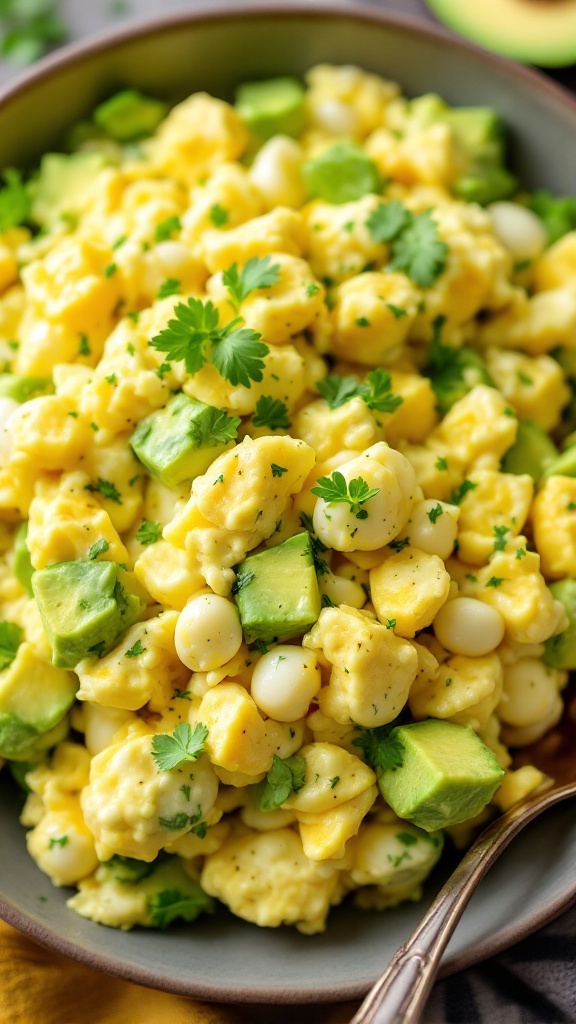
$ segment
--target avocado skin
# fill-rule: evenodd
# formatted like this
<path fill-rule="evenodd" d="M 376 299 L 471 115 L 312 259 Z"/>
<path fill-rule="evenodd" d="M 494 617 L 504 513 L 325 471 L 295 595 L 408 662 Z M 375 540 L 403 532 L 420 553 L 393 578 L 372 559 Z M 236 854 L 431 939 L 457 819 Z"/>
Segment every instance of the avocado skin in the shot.
<path fill-rule="evenodd" d="M 258 640 L 268 643 L 284 641 L 301 636 L 317 621 L 322 607 L 314 564 L 314 557 L 310 537 L 306 532 L 287 539 L 281 544 L 249 557 L 237 569 L 237 580 L 233 590 L 247 644 Z"/>
<path fill-rule="evenodd" d="M 517 434 L 515 442 L 505 453 L 501 465 L 501 471 L 518 475 L 529 474 L 537 483 L 548 468 L 559 455 L 558 450 L 547 434 L 539 424 L 530 420 L 519 420 Z"/>
<path fill-rule="evenodd" d="M 567 628 L 560 633 L 549 638 L 545 643 L 544 662 L 551 668 L 571 670 L 576 669 L 576 579 L 567 578 L 549 584 L 549 588 L 555 598 L 563 603 L 569 621 Z"/>
<path fill-rule="evenodd" d="M 53 653 L 53 664 L 58 667 L 73 668 L 84 658 L 92 655 L 101 656 L 113 646 L 118 636 L 138 619 L 142 608 L 140 598 L 130 591 L 128 574 L 117 564 L 109 561 L 76 560 L 56 564 L 35 572 L 31 582 Z"/>
<path fill-rule="evenodd" d="M 302 84 L 293 78 L 287 76 L 255 82 L 244 83 L 237 88 L 235 96 L 235 109 L 251 132 L 263 141 L 277 134 L 281 134 L 298 137 L 305 127 L 304 99 L 305 93 Z"/>
<path fill-rule="evenodd" d="M 399 817 L 404 818 L 428 832 L 442 829 L 469 819 L 477 815 L 490 800 L 501 782 L 504 773 L 491 750 L 487 747 L 471 728 L 442 720 L 431 719 L 421 722 L 399 726 L 392 730 L 390 738 L 401 744 L 403 751 L 403 763 L 399 768 L 380 770 L 378 781 L 383 797 Z"/>
<path fill-rule="evenodd" d="M 165 407 L 152 413 L 141 421 L 128 441 L 136 456 L 149 472 L 167 486 L 176 490 L 183 483 L 203 474 L 217 457 L 226 450 L 229 444 L 198 445 L 195 441 L 195 427 L 201 428 L 203 418 L 214 411 L 214 407 L 190 398 L 182 392 L 171 398 Z"/>

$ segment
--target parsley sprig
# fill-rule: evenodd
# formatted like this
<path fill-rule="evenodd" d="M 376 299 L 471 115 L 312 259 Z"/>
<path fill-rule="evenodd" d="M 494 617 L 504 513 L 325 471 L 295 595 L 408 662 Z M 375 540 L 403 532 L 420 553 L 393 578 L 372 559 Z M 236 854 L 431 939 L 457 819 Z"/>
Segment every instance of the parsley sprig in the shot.
<path fill-rule="evenodd" d="M 236 313 L 241 304 L 250 293 L 257 289 L 269 288 L 279 280 L 280 270 L 280 264 L 271 265 L 271 257 L 267 256 L 261 259 L 257 257 L 250 258 L 239 273 L 237 262 L 233 263 L 229 268 L 223 271 L 222 280 L 229 293 L 229 301 Z"/>
<path fill-rule="evenodd" d="M 199 299 L 189 298 L 186 303 L 178 303 L 174 311 L 175 319 L 171 319 L 165 329 L 151 339 L 149 343 L 153 348 L 166 353 L 171 360 L 184 361 L 187 372 L 192 375 L 198 372 L 209 359 L 220 375 L 234 386 L 240 384 L 249 388 L 252 381 L 262 381 L 264 364 L 263 359 L 269 352 L 268 346 L 261 341 L 261 335 L 251 329 L 239 327 L 244 321 L 238 316 L 224 326 L 219 326 L 219 312 L 210 300 L 203 302 Z"/>
<path fill-rule="evenodd" d="M 204 750 L 205 741 L 208 735 L 208 728 L 200 722 L 196 723 L 193 730 L 188 723 L 180 722 L 175 728 L 173 734 L 159 734 L 153 737 L 152 744 L 152 755 L 159 771 L 167 771 L 178 767 L 183 763 L 198 760 Z"/>
<path fill-rule="evenodd" d="M 349 504 L 351 512 L 359 519 L 367 519 L 368 511 L 362 507 L 367 501 L 379 493 L 379 488 L 370 488 L 367 482 L 361 477 L 357 477 L 347 483 L 342 473 L 336 470 L 328 477 L 322 477 L 318 479 L 316 486 L 311 489 L 311 493 L 321 498 L 328 504 L 345 502 Z"/>
<path fill-rule="evenodd" d="M 382 368 L 377 368 L 367 374 L 365 382 L 352 375 L 341 377 L 333 373 L 317 383 L 317 388 L 331 409 L 336 409 L 354 397 L 359 397 L 363 399 L 368 408 L 375 411 L 392 413 L 402 404 L 403 398 L 394 394 L 392 390 L 392 382 L 390 374 Z"/>
<path fill-rule="evenodd" d="M 228 442 L 236 439 L 238 428 L 241 422 L 240 418 L 230 416 L 222 409 L 208 405 L 201 416 L 191 421 L 188 430 L 188 435 L 196 448 L 202 448 L 213 447 L 227 444 Z"/>
<path fill-rule="evenodd" d="M 135 536 L 137 541 L 144 546 L 145 546 L 155 543 L 160 539 L 162 532 L 162 525 L 155 521 L 143 519 L 140 526 L 137 531 Z"/>
<path fill-rule="evenodd" d="M 403 271 L 418 285 L 424 288 L 429 288 L 440 275 L 446 266 L 448 247 L 438 236 L 438 230 L 430 209 L 420 213 L 412 214 L 399 200 L 392 200 L 385 204 L 381 203 L 371 212 L 365 223 L 372 238 L 377 242 L 390 244 L 392 258 L 387 267 L 388 271 Z"/>
<path fill-rule="evenodd" d="M 267 395 L 261 395 L 257 401 L 252 418 L 253 425 L 256 427 L 266 427 L 272 431 L 278 429 L 288 429 L 290 423 L 288 409 L 285 403 L 280 400 Z"/>

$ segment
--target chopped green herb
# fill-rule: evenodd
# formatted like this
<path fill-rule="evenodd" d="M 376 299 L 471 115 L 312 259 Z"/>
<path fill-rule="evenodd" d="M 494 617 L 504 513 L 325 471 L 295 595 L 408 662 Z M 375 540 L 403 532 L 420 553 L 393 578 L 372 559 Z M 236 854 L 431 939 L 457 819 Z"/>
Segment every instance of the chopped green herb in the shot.
<path fill-rule="evenodd" d="M 282 467 L 273 463 L 272 462 L 271 467 L 273 477 L 280 477 L 287 472 L 287 468 Z"/>
<path fill-rule="evenodd" d="M 337 786 L 340 781 L 340 777 L 337 775 L 330 779 L 330 788 L 333 789 Z"/>
<path fill-rule="evenodd" d="M 54 837 L 50 838 L 49 843 L 49 849 L 52 849 L 57 846 L 62 848 L 68 844 L 69 840 L 68 835 L 63 835 L 59 837 Z"/>
<path fill-rule="evenodd" d="M 351 742 L 361 749 L 368 764 L 376 770 L 393 770 L 402 765 L 404 749 L 403 745 L 399 739 L 390 735 L 397 722 L 395 721 L 386 725 L 371 729 L 360 728 L 360 735 Z"/>
<path fill-rule="evenodd" d="M 204 753 L 204 744 L 209 732 L 206 726 L 199 722 L 196 723 L 193 730 L 188 723 L 180 722 L 175 728 L 172 735 L 166 734 L 160 734 L 153 737 L 152 742 L 152 755 L 159 771 L 167 771 L 178 767 L 185 762 L 194 762 Z"/>
<path fill-rule="evenodd" d="M 112 482 L 103 479 L 99 477 L 97 483 L 98 484 L 89 484 L 85 486 L 85 489 L 92 492 L 99 492 L 103 498 L 110 500 L 117 504 L 122 504 L 120 493 Z"/>
<path fill-rule="evenodd" d="M 170 239 L 175 233 L 180 231 L 182 226 L 180 218 L 177 216 L 171 216 L 156 225 L 154 235 L 154 239 L 156 243 L 159 243 Z"/>
<path fill-rule="evenodd" d="M 506 536 L 510 531 L 509 527 L 503 525 L 501 526 L 494 526 L 493 530 L 495 538 L 493 550 L 493 553 L 505 550 L 507 541 Z"/>
<path fill-rule="evenodd" d="M 134 658 L 146 652 L 147 648 L 144 647 L 141 640 L 139 638 L 130 649 L 125 651 L 125 657 L 130 658 Z"/>
<path fill-rule="evenodd" d="M 445 268 L 448 251 L 447 244 L 439 240 L 437 226 L 433 219 L 431 209 L 414 215 L 397 200 L 392 200 L 385 204 L 381 204 L 370 214 L 365 223 L 373 239 L 380 243 L 390 243 L 392 259 L 386 268 L 390 271 L 403 271 L 417 284 L 425 288 L 430 287 Z"/>
<path fill-rule="evenodd" d="M 0 190 L 0 233 L 25 223 L 28 217 L 30 209 L 30 199 L 22 178 L 20 171 L 8 167 L 3 173 L 5 184 Z"/>
<path fill-rule="evenodd" d="M 166 362 L 162 362 L 155 372 L 157 376 L 163 381 L 165 375 L 170 372 L 172 368 L 170 363 Z"/>
<path fill-rule="evenodd" d="M 104 268 L 104 275 L 106 278 L 110 278 L 116 274 L 118 268 L 116 263 L 112 262 Z"/>
<path fill-rule="evenodd" d="M 271 257 L 267 256 L 263 258 L 253 257 L 247 261 L 240 273 L 238 269 L 238 265 L 234 263 L 227 269 L 223 271 L 222 278 L 223 283 L 228 290 L 230 303 L 236 312 L 244 300 L 254 290 L 272 287 L 279 279 L 281 269 L 279 264 L 271 265 Z"/>
<path fill-rule="evenodd" d="M 345 502 L 349 504 L 352 514 L 361 519 L 367 518 L 369 512 L 361 507 L 369 500 L 379 493 L 379 488 L 371 488 L 362 477 L 353 478 L 348 484 L 340 471 L 336 470 L 328 477 L 322 477 L 318 479 L 316 486 L 311 489 L 311 493 L 322 499 L 328 504 Z"/>
<path fill-rule="evenodd" d="M 390 303 L 386 303 L 386 307 L 392 312 L 395 319 L 399 319 L 403 317 L 409 315 L 406 309 L 398 307 Z"/>
<path fill-rule="evenodd" d="M 448 468 L 448 463 L 446 457 L 439 456 L 436 461 L 435 468 L 441 471 L 446 471 Z"/>
<path fill-rule="evenodd" d="M 404 845 L 407 846 L 412 846 L 418 842 L 418 837 L 411 833 L 396 833 L 396 839 Z"/>
<path fill-rule="evenodd" d="M 409 536 L 404 538 L 395 540 L 389 543 L 389 547 L 396 552 L 400 552 L 410 545 L 410 540 Z"/>
<path fill-rule="evenodd" d="M 115 373 L 113 373 L 105 377 L 105 381 L 111 385 L 115 385 L 117 381 L 117 378 Z"/>
<path fill-rule="evenodd" d="M 306 293 L 308 297 L 312 297 L 315 293 L 316 295 L 320 290 L 320 285 L 315 282 L 311 282 L 306 289 Z"/>
<path fill-rule="evenodd" d="M 504 578 L 500 578 L 498 577 L 492 576 L 485 585 L 487 587 L 491 587 L 495 588 L 499 587 L 504 580 Z"/>
<path fill-rule="evenodd" d="M 390 618 L 386 620 L 386 628 L 388 629 L 392 629 L 396 626 L 397 622 L 396 618 Z"/>
<path fill-rule="evenodd" d="M 191 788 L 190 785 L 185 784 L 181 784 L 180 790 L 183 794 L 186 801 L 189 801 L 190 799 Z"/>
<path fill-rule="evenodd" d="M 96 560 L 100 554 L 102 554 L 108 551 L 110 546 L 107 540 L 102 537 L 91 546 L 89 550 L 88 555 L 89 560 Z"/>
<path fill-rule="evenodd" d="M 181 294 L 181 281 L 174 278 L 167 278 L 160 286 L 158 291 L 157 298 L 160 300 L 168 297 L 172 295 Z"/>
<path fill-rule="evenodd" d="M 162 828 L 173 831 L 185 829 L 189 824 L 189 815 L 184 812 L 179 812 L 168 818 L 159 816 L 159 823 Z"/>
<path fill-rule="evenodd" d="M 143 519 L 139 528 L 136 533 L 135 537 L 138 542 L 144 546 L 145 546 L 155 543 L 160 539 L 162 532 L 162 527 L 160 523 L 153 521 Z"/>
<path fill-rule="evenodd" d="M 187 877 L 186 884 L 187 891 L 183 892 L 177 888 L 164 890 L 158 893 L 153 893 L 148 900 L 148 910 L 151 922 L 155 928 L 164 929 L 176 919 L 181 919 L 186 922 L 193 922 L 203 912 L 212 912 L 214 904 L 210 897 L 205 894 L 198 883 Z M 192 892 L 188 891 L 193 887 L 196 891 Z"/>
<path fill-rule="evenodd" d="M 529 386 L 534 384 L 534 379 L 522 371 L 518 371 L 517 374 L 518 381 L 522 384 Z"/>
<path fill-rule="evenodd" d="M 88 356 L 91 354 L 91 350 L 88 338 L 86 334 L 80 334 L 80 340 L 78 354 L 82 356 Z"/>
<path fill-rule="evenodd" d="M 230 416 L 222 409 L 208 406 L 201 417 L 191 422 L 187 432 L 195 448 L 203 448 L 220 446 L 236 439 L 241 420 L 237 417 Z"/>
<path fill-rule="evenodd" d="M 435 524 L 437 520 L 443 513 L 443 509 L 439 502 L 433 508 L 429 510 L 426 514 L 432 524 Z"/>
<path fill-rule="evenodd" d="M 477 488 L 477 484 L 467 479 L 465 479 L 459 486 L 450 493 L 449 500 L 449 504 L 460 505 L 466 494 Z"/>
<path fill-rule="evenodd" d="M 363 316 L 356 319 L 356 325 L 360 327 L 369 327 L 370 325 L 370 321 L 365 317 Z"/>
<path fill-rule="evenodd" d="M 219 204 L 217 203 L 212 205 L 209 214 L 210 220 L 215 227 L 223 227 L 229 222 L 229 212 Z"/>
<path fill-rule="evenodd" d="M 252 417 L 252 422 L 255 427 L 264 427 L 270 430 L 284 429 L 288 429 L 290 421 L 287 407 L 284 402 L 267 395 L 261 395 L 256 404 L 255 411 Z"/>

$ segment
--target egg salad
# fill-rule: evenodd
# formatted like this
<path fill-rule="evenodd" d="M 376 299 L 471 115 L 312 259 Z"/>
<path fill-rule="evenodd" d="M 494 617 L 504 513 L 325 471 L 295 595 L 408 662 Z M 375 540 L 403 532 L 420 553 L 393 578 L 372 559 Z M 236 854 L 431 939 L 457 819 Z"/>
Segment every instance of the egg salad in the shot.
<path fill-rule="evenodd" d="M 308 935 L 324 929 L 330 908 L 348 897 L 370 910 L 417 900 L 446 842 L 463 848 L 483 823 L 547 781 L 535 767 L 512 768 L 511 750 L 531 744 L 557 723 L 569 670 L 576 664 L 576 200 L 524 191 L 506 166 L 504 125 L 490 107 L 450 107 L 436 94 L 407 99 L 398 84 L 354 67 L 318 65 L 304 77 L 244 83 L 231 103 L 199 91 L 173 106 L 130 88 L 114 95 L 71 130 L 64 152 L 47 153 L 31 176 L 5 169 L 0 202 L 0 761 L 27 793 L 22 817 L 29 854 L 55 885 L 75 888 L 67 904 L 78 914 L 114 928 L 158 927 L 213 911 L 219 900 L 242 919 L 267 928 L 289 923 Z"/>

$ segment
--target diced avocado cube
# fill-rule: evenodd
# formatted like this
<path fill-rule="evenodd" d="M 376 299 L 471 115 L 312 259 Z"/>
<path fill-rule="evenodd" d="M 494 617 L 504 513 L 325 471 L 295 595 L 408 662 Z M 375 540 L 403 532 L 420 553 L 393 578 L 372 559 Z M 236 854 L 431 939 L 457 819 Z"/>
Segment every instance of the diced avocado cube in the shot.
<path fill-rule="evenodd" d="M 550 584 L 549 587 L 555 599 L 561 601 L 567 614 L 568 622 L 566 629 L 546 641 L 543 659 L 547 665 L 553 668 L 571 670 L 576 669 L 576 579 L 568 578 Z"/>
<path fill-rule="evenodd" d="M 446 110 L 441 119 L 450 127 L 458 143 L 468 156 L 474 161 L 481 161 L 495 165 L 503 163 L 505 155 L 505 129 L 502 119 L 495 109 L 485 106 L 474 106 L 470 107 L 450 107 Z"/>
<path fill-rule="evenodd" d="M 135 89 L 128 89 L 119 92 L 95 108 L 93 121 L 112 139 L 119 142 L 127 142 L 152 134 L 168 112 L 168 105 L 163 101 L 144 95 Z"/>
<path fill-rule="evenodd" d="M 267 643 L 277 641 L 282 642 L 302 635 L 317 621 L 322 606 L 315 569 L 313 552 L 310 537 L 306 532 L 292 537 L 276 546 L 249 557 L 238 567 L 234 594 L 244 633 L 245 640 L 249 644 L 259 639 Z"/>
<path fill-rule="evenodd" d="M 278 133 L 297 137 L 303 130 L 305 121 L 304 106 L 305 91 L 303 86 L 296 78 L 286 77 L 279 77 L 261 81 L 244 83 L 237 88 L 235 96 L 235 108 L 251 132 L 263 141 Z"/>
<path fill-rule="evenodd" d="M 170 399 L 166 406 L 143 419 L 132 435 L 129 442 L 137 458 L 144 464 L 151 474 L 161 480 L 168 487 L 177 488 L 185 481 L 190 481 L 205 472 L 211 464 L 229 445 L 236 437 L 240 419 L 229 416 L 222 410 L 190 398 L 182 392 Z"/>
<path fill-rule="evenodd" d="M 72 669 L 85 657 L 92 655 L 100 657 L 113 646 L 118 636 L 138 619 L 142 608 L 140 598 L 130 590 L 128 574 L 116 563 L 109 561 L 74 560 L 55 564 L 35 572 L 32 578 L 33 589 L 53 653 L 53 665 Z"/>
<path fill-rule="evenodd" d="M 468 345 L 458 349 L 453 349 L 443 346 L 443 353 L 449 353 L 443 365 L 431 366 L 428 371 L 430 378 L 430 382 L 435 393 L 437 409 L 444 415 L 453 405 L 474 387 L 481 384 L 493 387 L 495 386 L 479 353 Z"/>
<path fill-rule="evenodd" d="M 73 222 L 84 209 L 97 176 L 108 161 L 104 154 L 100 152 L 87 151 L 69 154 L 57 153 L 47 153 L 42 159 L 39 172 L 27 185 L 31 201 L 30 219 L 43 228 L 49 228 L 63 218 L 70 218 Z"/>
<path fill-rule="evenodd" d="M 545 469 L 559 454 L 557 448 L 547 434 L 539 424 L 530 420 L 519 420 L 515 443 L 506 452 L 502 460 L 501 468 L 503 472 L 520 475 L 529 474 L 538 483 Z"/>
<path fill-rule="evenodd" d="M 350 141 L 340 141 L 331 145 L 318 155 L 302 163 L 302 174 L 311 198 L 320 198 L 332 204 L 341 204 L 358 199 L 366 194 L 379 192 L 381 181 L 377 166 L 357 143 Z"/>
<path fill-rule="evenodd" d="M 36 377 L 20 376 L 8 373 L 0 374 L 0 397 L 7 397 L 22 404 L 32 398 L 42 395 L 52 394 L 54 391 L 54 386 L 52 380 L 47 377 Z"/>
<path fill-rule="evenodd" d="M 399 726 L 392 730 L 390 737 L 400 745 L 402 750 L 402 763 L 400 767 L 382 770 L 379 774 L 379 784 L 383 797 L 398 816 L 406 819 L 428 832 L 448 827 L 471 818 L 478 814 L 490 800 L 500 783 L 504 773 L 492 752 L 471 728 L 444 721 L 431 719 L 422 722 Z"/>
<path fill-rule="evenodd" d="M 21 523 L 16 532 L 14 544 L 14 550 L 13 571 L 18 581 L 30 596 L 34 596 L 31 582 L 34 569 L 32 565 L 29 551 L 26 542 L 28 527 L 28 520 Z"/>
<path fill-rule="evenodd" d="M 479 163 L 456 181 L 454 185 L 454 192 L 460 198 L 466 201 L 486 205 L 510 197 L 515 192 L 517 185 L 517 179 L 508 171 L 502 167 L 486 165 Z"/>
<path fill-rule="evenodd" d="M 45 745 L 58 742 L 66 731 L 66 725 L 62 733 L 60 726 L 75 697 L 79 682 L 74 674 L 46 664 L 38 659 L 30 645 L 23 642 L 11 664 L 0 673 L 0 756 L 17 761 L 32 760 Z"/>
<path fill-rule="evenodd" d="M 547 462 L 541 475 L 542 480 L 546 479 L 552 476 L 567 476 L 571 477 L 576 476 L 576 442 L 569 444 L 557 457 Z"/>
<path fill-rule="evenodd" d="M 556 197 L 547 190 L 542 189 L 535 192 L 528 200 L 528 206 L 540 219 L 544 225 L 548 238 L 548 245 L 552 244 L 569 232 L 576 228 L 576 197 Z"/>

